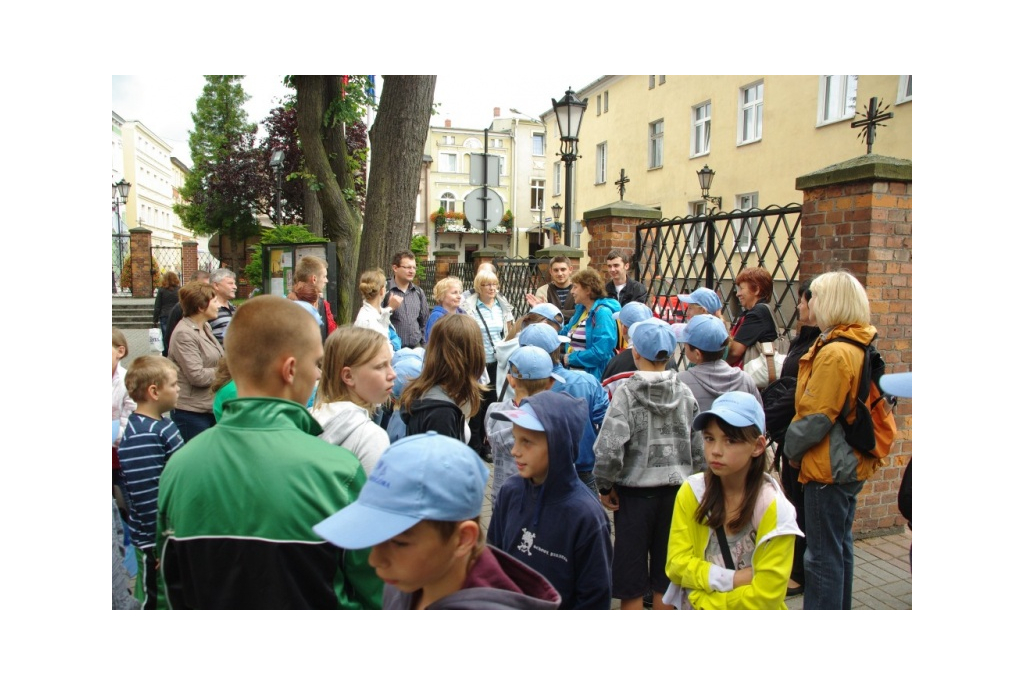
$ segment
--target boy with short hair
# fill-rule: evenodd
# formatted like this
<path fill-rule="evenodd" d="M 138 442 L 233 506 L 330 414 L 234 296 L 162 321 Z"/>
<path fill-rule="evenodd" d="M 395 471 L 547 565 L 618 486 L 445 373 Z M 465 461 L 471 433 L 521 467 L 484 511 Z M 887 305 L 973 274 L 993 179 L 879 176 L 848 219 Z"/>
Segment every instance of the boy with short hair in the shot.
<path fill-rule="evenodd" d="M 554 372 L 550 354 L 538 347 L 526 345 L 518 348 L 512 353 L 508 361 L 507 381 L 514 394 L 513 398 L 493 403 L 488 407 L 485 417 L 485 432 L 491 446 L 494 463 L 492 486 L 492 499 L 500 491 L 506 480 L 516 475 L 516 466 L 511 454 L 514 441 L 510 422 L 494 419 L 494 413 L 517 408 L 524 399 L 546 390 L 550 390 L 555 381 L 563 381 L 562 377 Z"/>
<path fill-rule="evenodd" d="M 323 430 L 305 407 L 319 377 L 323 350 L 316 321 L 286 298 L 262 294 L 237 307 L 226 342 L 226 357 L 239 397 L 225 402 L 222 420 L 187 443 L 166 466 L 159 487 L 157 531 L 161 569 L 170 608 L 379 608 L 382 586 L 369 567 L 365 552 L 340 550 L 315 536 L 311 527 L 354 501 L 365 480 L 365 473 L 354 454 L 315 437 Z"/>
<path fill-rule="evenodd" d="M 512 422 L 514 441 L 512 452 L 520 478 L 508 480 L 494 500 L 491 520 L 487 533 L 488 542 L 523 562 L 546 577 L 562 596 L 562 609 L 609 609 L 611 604 L 612 551 L 610 523 L 600 505 L 576 475 L 573 462 L 579 448 L 580 428 L 587 420 L 586 402 L 562 392 L 543 391 L 524 399 L 518 408 L 493 413 L 493 418 Z"/>
<path fill-rule="evenodd" d="M 654 609 L 670 609 L 662 600 L 669 583 L 665 571 L 668 539 L 677 491 L 688 476 L 704 469 L 703 439 L 699 432 L 690 430 L 699 409 L 692 393 L 666 365 L 676 346 L 675 336 L 669 326 L 655 320 L 636 322 L 629 331 L 637 372 L 614 391 L 610 407 L 594 446 L 596 458 L 595 473 L 602 504 L 614 513 L 616 535 L 613 559 L 613 596 L 620 599 L 622 609 L 642 609 L 644 593 L 652 591 Z"/>
<path fill-rule="evenodd" d="M 761 397 L 753 378 L 740 368 L 730 366 L 723 358 L 724 351 L 728 348 L 729 336 L 724 323 L 719 317 L 711 314 L 701 314 L 693 317 L 681 333 L 685 358 L 694 365 L 679 373 L 678 377 L 690 389 L 698 403 L 700 411 L 709 411 L 714 400 L 727 391 L 741 391 L 753 394 L 761 404 Z"/>
<path fill-rule="evenodd" d="M 369 561 L 386 585 L 383 601 L 384 609 L 556 609 L 560 600 L 557 592 L 543 576 L 506 554 L 485 544 L 479 520 L 489 471 L 473 450 L 458 440 L 431 432 L 401 439 L 384 451 L 356 502 L 312 527 L 316 533 L 337 546 L 349 549 L 371 548 Z"/>
<path fill-rule="evenodd" d="M 127 391 L 138 407 L 129 418 L 119 450 L 120 467 L 128 511 L 127 521 L 139 568 L 142 572 L 135 585 L 135 596 L 145 610 L 158 609 L 158 596 L 163 605 L 162 593 L 158 591 L 156 537 L 157 501 L 159 480 L 168 460 L 184 443 L 175 422 L 162 416 L 176 406 L 179 389 L 177 367 L 173 362 L 159 355 L 146 355 L 137 358 L 131 363 L 125 377 Z"/>

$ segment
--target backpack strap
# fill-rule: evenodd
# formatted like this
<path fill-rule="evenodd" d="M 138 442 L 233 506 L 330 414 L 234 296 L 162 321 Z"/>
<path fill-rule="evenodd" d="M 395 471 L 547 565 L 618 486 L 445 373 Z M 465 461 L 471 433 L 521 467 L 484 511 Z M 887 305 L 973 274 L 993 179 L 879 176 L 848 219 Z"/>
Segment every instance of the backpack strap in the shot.
<path fill-rule="evenodd" d="M 822 346 L 823 347 L 834 342 L 844 342 L 859 348 L 863 351 L 864 357 L 861 380 L 857 390 L 857 397 L 866 402 L 870 388 L 871 376 L 870 376 L 868 348 L 872 345 L 877 338 L 877 332 L 866 345 L 848 337 L 838 336 L 825 342 Z M 843 420 L 848 423 L 847 419 L 850 413 L 856 409 L 856 399 L 852 406 L 843 414 Z"/>

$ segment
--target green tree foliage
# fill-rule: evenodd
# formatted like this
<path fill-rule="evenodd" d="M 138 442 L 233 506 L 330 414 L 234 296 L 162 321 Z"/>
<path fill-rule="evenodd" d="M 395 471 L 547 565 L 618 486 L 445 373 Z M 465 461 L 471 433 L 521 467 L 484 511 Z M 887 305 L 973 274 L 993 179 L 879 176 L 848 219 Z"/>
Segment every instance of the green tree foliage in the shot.
<path fill-rule="evenodd" d="M 255 214 L 268 208 L 267 199 L 272 196 L 269 174 L 256 143 L 257 125 L 249 123 L 243 105 L 249 98 L 241 85 L 242 76 L 206 76 L 206 83 L 192 116 L 194 128 L 190 133 L 189 142 L 193 165 L 181 190 L 183 202 L 174 206 L 174 210 L 182 220 L 183 224 L 197 235 L 225 234 L 237 240 L 257 234 L 259 227 Z"/>
<path fill-rule="evenodd" d="M 421 283 L 425 277 L 425 268 L 423 264 L 424 260 L 428 259 L 429 237 L 421 235 L 416 235 L 411 238 L 410 245 L 410 250 L 416 257 L 417 268 L 416 277 L 417 283 Z"/>

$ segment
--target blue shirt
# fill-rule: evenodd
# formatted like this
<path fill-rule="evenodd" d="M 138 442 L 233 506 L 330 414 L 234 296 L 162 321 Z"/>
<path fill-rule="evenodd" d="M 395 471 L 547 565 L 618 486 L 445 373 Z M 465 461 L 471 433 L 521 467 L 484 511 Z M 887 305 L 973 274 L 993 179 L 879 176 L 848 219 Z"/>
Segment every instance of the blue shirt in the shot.
<path fill-rule="evenodd" d="M 141 549 L 155 547 L 158 485 L 160 477 L 170 456 L 184 444 L 176 424 L 169 419 L 154 419 L 135 412 L 131 414 L 118 450 L 118 454 L 125 485 L 125 498 L 128 505 L 128 522 L 133 544 Z"/>

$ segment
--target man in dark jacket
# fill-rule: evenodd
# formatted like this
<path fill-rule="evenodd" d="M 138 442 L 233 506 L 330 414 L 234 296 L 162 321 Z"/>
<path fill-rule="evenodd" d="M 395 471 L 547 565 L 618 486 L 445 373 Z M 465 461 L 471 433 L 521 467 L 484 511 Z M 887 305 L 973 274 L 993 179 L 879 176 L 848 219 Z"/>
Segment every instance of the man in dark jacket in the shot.
<path fill-rule="evenodd" d="M 621 306 L 633 301 L 646 304 L 647 290 L 643 284 L 628 277 L 628 273 L 630 266 L 630 255 L 614 248 L 606 257 L 606 263 L 609 276 L 611 280 L 606 284 L 606 293 L 609 298 L 617 299 Z"/>

